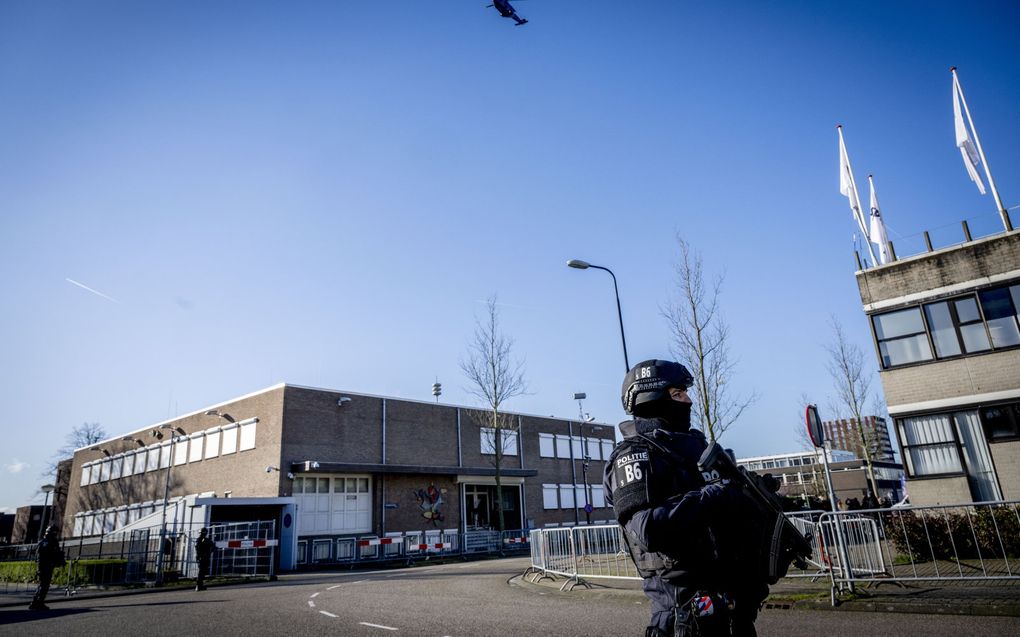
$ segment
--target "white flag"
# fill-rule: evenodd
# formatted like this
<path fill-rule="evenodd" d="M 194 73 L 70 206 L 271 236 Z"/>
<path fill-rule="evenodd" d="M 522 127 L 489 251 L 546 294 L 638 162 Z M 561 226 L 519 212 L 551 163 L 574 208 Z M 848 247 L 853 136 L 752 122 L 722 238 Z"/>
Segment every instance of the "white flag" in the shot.
<path fill-rule="evenodd" d="M 871 177 L 869 174 L 870 196 L 870 240 L 878 246 L 878 257 L 880 264 L 885 264 L 889 262 L 889 258 L 888 241 L 886 231 L 879 208 L 876 191 Z"/>
<path fill-rule="evenodd" d="M 848 157 L 844 141 L 841 134 L 839 136 L 839 150 L 840 192 L 848 198 L 854 219 L 860 223 L 861 206 L 853 186 L 851 171 Z"/>
<path fill-rule="evenodd" d="M 954 73 L 953 82 L 953 102 L 956 142 L 959 149 L 969 176 L 976 185 L 982 195 L 986 192 L 981 178 L 977 170 L 980 160 L 979 155 L 971 138 L 964 122 L 961 109 L 961 98 L 958 80 Z"/>

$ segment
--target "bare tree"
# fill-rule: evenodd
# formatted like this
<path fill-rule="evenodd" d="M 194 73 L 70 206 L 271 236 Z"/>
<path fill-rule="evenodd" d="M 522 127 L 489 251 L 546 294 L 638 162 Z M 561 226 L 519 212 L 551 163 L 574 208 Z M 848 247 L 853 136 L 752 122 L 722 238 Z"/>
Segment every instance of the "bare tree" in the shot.
<path fill-rule="evenodd" d="M 64 445 L 55 452 L 41 477 L 52 479 L 56 475 L 58 462 L 72 457 L 76 449 L 93 445 L 107 438 L 108 435 L 103 427 L 97 422 L 85 422 L 72 428 L 64 438 Z"/>
<path fill-rule="evenodd" d="M 522 362 L 513 358 L 513 339 L 503 334 L 500 328 L 496 296 L 491 296 L 487 302 L 487 311 L 483 319 L 477 319 L 473 337 L 468 346 L 468 354 L 460 362 L 460 367 L 471 384 L 466 390 L 486 404 L 487 410 L 481 420 L 487 428 L 491 429 L 493 462 L 495 468 L 496 500 L 499 532 L 503 532 L 505 528 L 502 494 L 501 474 L 504 456 L 517 435 L 515 419 L 506 415 L 502 410 L 505 402 L 514 397 L 524 395 L 527 391 Z M 506 432 L 515 432 L 510 436 L 505 436 Z M 485 441 L 486 432 L 481 432 Z"/>
<path fill-rule="evenodd" d="M 746 397 L 734 396 L 729 385 L 738 362 L 729 355 L 729 327 L 720 313 L 719 301 L 723 280 L 721 275 L 710 284 L 706 283 L 701 258 L 682 237 L 678 235 L 680 257 L 675 265 L 677 298 L 669 303 L 663 311 L 671 332 L 671 352 L 679 360 L 689 366 L 694 378 L 691 396 L 693 402 L 692 420 L 700 425 L 710 441 L 716 441 L 757 398 L 753 393 Z"/>
<path fill-rule="evenodd" d="M 869 479 L 874 497 L 879 497 L 873 463 L 873 456 L 877 446 L 873 433 L 864 429 L 864 411 L 871 395 L 871 376 L 865 368 L 865 357 L 859 346 L 848 340 L 841 324 L 833 315 L 829 321 L 833 331 L 833 341 L 825 347 L 829 355 L 828 369 L 836 394 L 834 407 L 838 418 L 851 419 L 857 439 L 856 444 L 865 461 Z"/>

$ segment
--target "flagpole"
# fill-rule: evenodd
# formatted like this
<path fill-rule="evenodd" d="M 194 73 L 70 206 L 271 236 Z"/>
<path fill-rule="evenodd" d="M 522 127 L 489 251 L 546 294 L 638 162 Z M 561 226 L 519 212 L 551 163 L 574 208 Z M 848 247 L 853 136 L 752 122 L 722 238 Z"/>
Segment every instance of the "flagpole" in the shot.
<path fill-rule="evenodd" d="M 951 70 L 955 87 L 958 93 L 972 133 L 974 137 L 975 145 L 981 161 L 1000 215 L 1006 231 L 1010 231 L 1013 229 L 1005 208 L 998 193 L 993 179 L 991 175 L 989 165 L 984 155 L 983 150 L 964 95 L 958 77 L 955 65 Z"/>
<path fill-rule="evenodd" d="M 838 132 L 840 144 L 840 151 L 846 161 L 848 176 L 854 195 L 855 206 L 851 202 L 851 207 L 858 224 L 866 243 L 873 267 L 879 263 L 875 256 L 869 233 L 863 221 L 863 216 L 860 206 L 860 198 L 856 183 L 850 163 L 849 157 L 842 134 L 842 127 L 839 123 L 836 127 Z"/>

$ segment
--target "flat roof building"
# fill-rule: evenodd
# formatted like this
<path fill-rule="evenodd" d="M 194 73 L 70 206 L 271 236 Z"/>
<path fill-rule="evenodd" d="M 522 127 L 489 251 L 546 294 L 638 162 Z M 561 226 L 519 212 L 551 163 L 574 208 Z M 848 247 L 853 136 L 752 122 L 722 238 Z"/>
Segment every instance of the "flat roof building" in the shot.
<path fill-rule="evenodd" d="M 1020 232 L 1010 232 L 964 243 L 856 272 L 862 303 L 872 331 L 882 384 L 907 472 L 909 496 L 913 505 L 1020 499 L 1020 241 Z"/>
<path fill-rule="evenodd" d="M 593 523 L 612 519 L 600 484 L 604 463 L 615 443 L 613 426 L 512 413 L 513 429 L 502 430 L 501 494 L 496 491 L 494 431 L 486 426 L 486 410 L 282 384 L 143 428 L 76 451 L 71 465 L 69 493 L 63 518 L 64 536 L 87 536 L 161 524 L 165 490 L 169 493 L 168 515 L 172 521 L 198 513 L 198 522 L 274 520 L 280 529 L 281 567 L 290 568 L 298 563 L 336 558 L 326 554 L 336 538 L 440 530 L 465 533 L 496 528 L 496 498 L 502 500 L 506 530 L 586 522 L 585 504 L 591 504 Z M 308 552 L 313 545 L 321 547 L 314 557 Z"/>

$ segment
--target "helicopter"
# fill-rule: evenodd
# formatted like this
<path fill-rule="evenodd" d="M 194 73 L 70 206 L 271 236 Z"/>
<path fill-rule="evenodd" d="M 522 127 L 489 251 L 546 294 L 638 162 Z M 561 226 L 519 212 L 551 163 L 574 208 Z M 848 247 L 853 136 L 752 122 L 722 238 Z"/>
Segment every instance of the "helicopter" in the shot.
<path fill-rule="evenodd" d="M 507 18 L 511 18 L 516 22 L 515 26 L 520 26 L 525 24 L 529 21 L 520 17 L 512 6 L 508 0 L 492 0 L 492 4 L 486 6 L 489 7 L 495 7 L 502 17 Z"/>

